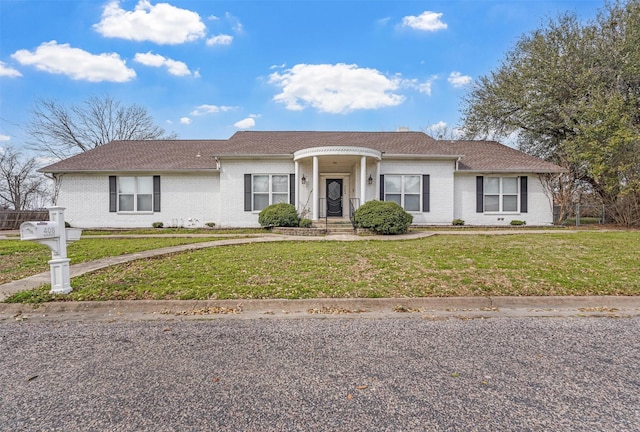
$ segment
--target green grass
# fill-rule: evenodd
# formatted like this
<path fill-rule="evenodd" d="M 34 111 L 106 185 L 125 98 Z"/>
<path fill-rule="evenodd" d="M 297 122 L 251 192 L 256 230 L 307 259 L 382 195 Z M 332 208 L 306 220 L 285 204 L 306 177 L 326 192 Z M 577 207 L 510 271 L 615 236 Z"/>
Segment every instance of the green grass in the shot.
<path fill-rule="evenodd" d="M 111 256 L 115 256 L 148 250 L 172 246 L 207 241 L 219 240 L 223 238 L 148 238 L 126 239 L 82 239 L 69 245 L 67 254 L 73 264 L 84 262 Z M 47 247 L 34 242 L 15 240 L 1 240 L 0 245 L 0 284 L 19 279 L 49 270 L 48 262 L 51 258 L 51 252 Z"/>
<path fill-rule="evenodd" d="M 388 297 L 538 295 L 640 295 L 640 232 L 584 232 L 578 233 L 456 236 L 440 236 L 408 241 L 380 241 L 338 242 L 332 241 L 249 244 L 193 251 L 138 261 L 116 266 L 72 279 L 73 293 L 64 297 L 48 295 L 48 287 L 17 294 L 6 301 L 35 302 L 58 300 L 163 299 L 219 299 L 349 297 Z"/>

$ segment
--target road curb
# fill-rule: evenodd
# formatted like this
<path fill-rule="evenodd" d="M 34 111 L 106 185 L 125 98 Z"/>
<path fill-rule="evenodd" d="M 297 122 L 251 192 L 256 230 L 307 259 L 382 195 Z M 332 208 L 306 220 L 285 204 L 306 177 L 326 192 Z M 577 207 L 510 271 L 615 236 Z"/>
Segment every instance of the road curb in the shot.
<path fill-rule="evenodd" d="M 40 304 L 0 304 L 0 321 L 15 319 L 62 320 L 78 321 L 125 320 L 240 318 L 247 319 L 277 317 L 389 317 L 412 316 L 437 319 L 457 318 L 461 319 L 511 317 L 608 317 L 615 318 L 640 316 L 640 296 L 586 296 L 582 297 L 467 297 L 421 298 L 355 299 L 342 299 L 338 298 L 287 300 L 283 299 L 247 300 L 141 300 L 118 301 L 60 302 Z"/>

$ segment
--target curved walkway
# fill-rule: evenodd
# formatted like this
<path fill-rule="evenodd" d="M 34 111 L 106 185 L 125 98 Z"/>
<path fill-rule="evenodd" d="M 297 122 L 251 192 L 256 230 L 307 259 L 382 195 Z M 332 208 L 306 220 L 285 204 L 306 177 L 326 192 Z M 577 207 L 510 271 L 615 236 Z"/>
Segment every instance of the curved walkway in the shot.
<path fill-rule="evenodd" d="M 528 234 L 575 233 L 575 230 L 540 229 L 532 230 L 508 229 L 506 230 L 452 230 L 416 231 L 406 234 L 390 236 L 367 236 L 348 234 L 332 234 L 321 236 L 294 236 L 274 234 L 244 234 L 242 238 L 238 238 L 174 246 L 109 257 L 82 263 L 70 265 L 70 278 L 114 265 L 151 257 L 192 250 L 223 246 L 256 243 L 292 241 L 388 241 L 409 240 L 430 237 L 436 235 L 491 235 Z M 18 292 L 35 288 L 50 281 L 50 272 L 49 271 L 0 285 L 0 302 L 7 297 Z M 132 238 L 155 237 L 226 237 L 230 235 L 192 234 L 161 234 L 159 235 L 120 235 L 86 236 L 82 238 Z M 0 239 L 17 240 L 17 237 L 9 237 L 5 234 Z M 15 233 L 10 231 L 9 236 Z"/>

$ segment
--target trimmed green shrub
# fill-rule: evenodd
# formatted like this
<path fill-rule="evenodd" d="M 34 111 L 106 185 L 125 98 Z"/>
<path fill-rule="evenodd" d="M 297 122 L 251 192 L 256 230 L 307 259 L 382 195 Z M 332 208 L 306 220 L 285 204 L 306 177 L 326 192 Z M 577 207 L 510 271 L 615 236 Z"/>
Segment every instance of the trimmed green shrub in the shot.
<path fill-rule="evenodd" d="M 153 222 L 152 225 L 153 228 L 163 228 L 163 222 Z"/>
<path fill-rule="evenodd" d="M 381 201 L 370 201 L 361 206 L 355 213 L 354 220 L 356 227 L 368 229 L 379 234 L 399 234 L 406 233 L 413 220 L 413 216 L 407 212 L 395 202 Z"/>
<path fill-rule="evenodd" d="M 310 219 L 304 218 L 302 219 L 301 220 L 300 218 L 299 227 L 304 228 L 311 228 L 312 226 L 312 222 Z"/>
<path fill-rule="evenodd" d="M 463 226 L 465 223 L 465 221 L 461 219 L 454 219 L 452 223 L 452 225 L 457 226 Z"/>
<path fill-rule="evenodd" d="M 268 206 L 260 212 L 258 220 L 259 224 L 263 227 L 298 227 L 300 220 L 294 205 L 283 203 L 279 203 Z"/>
<path fill-rule="evenodd" d="M 204 224 L 206 225 L 204 226 L 211 228 L 215 227 L 217 225 L 213 222 L 208 222 Z"/>
<path fill-rule="evenodd" d="M 518 220 L 512 220 L 510 223 L 510 225 L 515 226 L 521 226 L 526 225 L 526 221 Z"/>

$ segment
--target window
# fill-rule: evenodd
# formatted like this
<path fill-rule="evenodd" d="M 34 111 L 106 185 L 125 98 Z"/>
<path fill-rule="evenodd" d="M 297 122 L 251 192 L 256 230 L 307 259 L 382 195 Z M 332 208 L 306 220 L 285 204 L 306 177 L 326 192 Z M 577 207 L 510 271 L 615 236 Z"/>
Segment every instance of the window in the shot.
<path fill-rule="evenodd" d="M 484 177 L 484 212 L 518 212 L 519 192 L 518 181 L 518 177 Z"/>
<path fill-rule="evenodd" d="M 150 212 L 154 211 L 153 201 L 154 193 L 154 177 L 149 176 L 143 177 L 117 177 L 117 211 L 126 212 Z"/>
<path fill-rule="evenodd" d="M 407 211 L 417 212 L 421 210 L 421 180 L 422 176 L 418 175 L 384 175 L 384 200 L 396 202 Z"/>
<path fill-rule="evenodd" d="M 289 174 L 282 175 L 252 175 L 252 211 L 259 211 L 270 205 L 280 203 L 289 203 Z"/>

